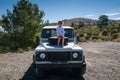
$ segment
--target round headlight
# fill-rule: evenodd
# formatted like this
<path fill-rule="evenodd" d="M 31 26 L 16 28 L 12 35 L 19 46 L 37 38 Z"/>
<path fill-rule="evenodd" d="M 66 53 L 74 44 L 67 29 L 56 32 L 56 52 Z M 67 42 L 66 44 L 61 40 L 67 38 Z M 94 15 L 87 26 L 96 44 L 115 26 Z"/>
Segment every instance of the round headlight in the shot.
<path fill-rule="evenodd" d="M 40 58 L 44 59 L 46 56 L 44 53 L 41 53 L 40 56 Z"/>
<path fill-rule="evenodd" d="M 78 53 L 73 53 L 73 58 L 77 58 L 78 57 Z"/>

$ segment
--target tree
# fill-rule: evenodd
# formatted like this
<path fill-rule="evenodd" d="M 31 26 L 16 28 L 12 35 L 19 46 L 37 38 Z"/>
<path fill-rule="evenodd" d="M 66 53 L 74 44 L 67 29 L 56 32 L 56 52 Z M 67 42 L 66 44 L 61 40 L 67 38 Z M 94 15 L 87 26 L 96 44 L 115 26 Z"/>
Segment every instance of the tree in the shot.
<path fill-rule="evenodd" d="M 78 29 L 79 27 L 79 29 L 83 27 L 84 27 L 84 23 L 81 21 L 79 21 Z"/>
<path fill-rule="evenodd" d="M 75 25 L 72 21 L 71 23 L 71 27 L 75 27 Z"/>
<path fill-rule="evenodd" d="M 101 15 L 100 17 L 99 15 L 99 19 L 98 24 L 99 28 L 103 28 L 101 27 L 106 26 L 108 25 L 108 20 L 109 22 L 108 16 L 104 15 Z"/>
<path fill-rule="evenodd" d="M 37 4 L 33 4 L 31 3 L 27 0 L 22 0 L 18 1 L 16 5 L 13 5 L 13 11 L 7 10 L 7 15 L 2 15 L 1 24 L 1 25 L 4 29 L 9 35 L 10 37 L 9 41 L 11 44 L 9 45 L 11 49 L 15 50 L 14 49 L 18 50 L 16 49 L 21 48 L 23 48 L 24 49 L 28 47 L 28 46 L 32 46 L 34 43 L 34 42 L 36 35 L 37 32 L 41 30 L 39 29 L 42 27 L 40 27 L 42 20 L 43 16 L 45 15 L 44 11 L 40 10 L 39 11 L 39 6 Z"/>
<path fill-rule="evenodd" d="M 42 23 L 46 26 L 50 25 L 49 20 L 46 20 L 45 23 Z"/>

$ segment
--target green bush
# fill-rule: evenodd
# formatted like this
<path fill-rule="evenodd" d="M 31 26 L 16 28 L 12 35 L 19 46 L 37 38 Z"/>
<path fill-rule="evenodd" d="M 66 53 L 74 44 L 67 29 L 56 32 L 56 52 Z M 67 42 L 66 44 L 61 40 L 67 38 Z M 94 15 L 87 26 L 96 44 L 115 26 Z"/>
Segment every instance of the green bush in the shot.
<path fill-rule="evenodd" d="M 32 49 L 32 47 L 28 47 L 27 49 L 26 47 L 26 51 L 31 51 Z M 37 44 L 37 46 L 38 46 L 38 45 Z"/>
<path fill-rule="evenodd" d="M 95 40 L 98 42 L 102 42 L 102 40 L 100 39 Z"/>
<path fill-rule="evenodd" d="M 22 48 L 18 48 L 18 51 L 16 52 L 23 53 L 24 51 Z"/>
<path fill-rule="evenodd" d="M 120 24 L 118 24 L 118 32 L 120 32 Z"/>
<path fill-rule="evenodd" d="M 80 33 L 80 37 L 84 37 L 84 33 Z"/>
<path fill-rule="evenodd" d="M 0 53 L 5 53 L 9 52 L 9 47 L 0 46 Z"/>
<path fill-rule="evenodd" d="M 108 26 L 102 26 L 104 27 L 100 28 L 96 26 L 91 26 L 93 27 L 88 26 L 84 27 L 85 28 L 80 29 L 81 34 L 80 35 L 82 38 L 79 40 L 82 41 L 90 40 L 94 41 L 92 40 L 97 41 L 119 41 L 119 38 L 120 34 L 119 36 L 120 32 L 120 23 L 118 22 L 119 23 L 115 22 L 110 23 Z"/>
<path fill-rule="evenodd" d="M 91 38 L 94 39 L 99 39 L 99 36 L 95 35 Z"/>
<path fill-rule="evenodd" d="M 111 37 L 107 36 L 101 36 L 101 40 L 106 41 L 111 41 Z"/>
<path fill-rule="evenodd" d="M 117 33 L 119 31 L 117 29 L 113 29 L 112 31 L 111 29 L 111 34 Z"/>
<path fill-rule="evenodd" d="M 9 39 L 10 41 L 10 35 L 8 34 L 2 34 L 4 35 L 0 36 L 0 46 L 7 47 L 8 47 L 8 46 L 10 43 Z"/>
<path fill-rule="evenodd" d="M 111 30 L 116 29 L 119 27 L 117 26 L 110 26 L 110 28 Z"/>
<path fill-rule="evenodd" d="M 87 35 L 92 35 L 92 31 L 87 31 Z"/>
<path fill-rule="evenodd" d="M 86 42 L 87 40 L 83 38 L 82 39 L 81 37 L 80 42 Z"/>
<path fill-rule="evenodd" d="M 119 35 L 116 33 L 114 34 L 112 34 L 112 39 L 117 39 Z"/>
<path fill-rule="evenodd" d="M 102 35 L 105 36 L 109 35 L 108 34 L 108 31 L 106 29 L 102 31 Z"/>
<path fill-rule="evenodd" d="M 91 35 L 86 35 L 85 38 L 87 40 L 89 40 L 91 37 Z"/>
<path fill-rule="evenodd" d="M 120 38 L 115 40 L 116 42 L 120 42 Z"/>
<path fill-rule="evenodd" d="M 98 36 L 99 35 L 99 31 L 94 31 L 93 30 L 92 35 L 97 35 Z"/>

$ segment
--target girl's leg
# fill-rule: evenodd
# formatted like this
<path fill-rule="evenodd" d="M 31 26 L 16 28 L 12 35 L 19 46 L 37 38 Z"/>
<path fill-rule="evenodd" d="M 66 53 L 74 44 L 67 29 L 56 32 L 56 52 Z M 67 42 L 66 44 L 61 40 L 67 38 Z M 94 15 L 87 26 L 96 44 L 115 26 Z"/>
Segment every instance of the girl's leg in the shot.
<path fill-rule="evenodd" d="M 58 36 L 58 46 L 59 46 L 61 38 L 61 37 Z"/>
<path fill-rule="evenodd" d="M 64 37 L 62 37 L 62 45 L 64 45 Z"/>

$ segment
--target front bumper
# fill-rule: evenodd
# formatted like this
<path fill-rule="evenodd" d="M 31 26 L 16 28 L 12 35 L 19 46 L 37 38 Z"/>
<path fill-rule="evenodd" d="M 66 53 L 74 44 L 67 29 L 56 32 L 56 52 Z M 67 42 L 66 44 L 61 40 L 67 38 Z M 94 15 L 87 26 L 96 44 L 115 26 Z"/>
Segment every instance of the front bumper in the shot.
<path fill-rule="evenodd" d="M 45 61 L 39 62 L 41 61 L 37 61 L 35 62 L 36 66 L 36 67 L 43 68 L 78 68 L 76 67 L 82 68 L 86 67 L 86 62 L 82 61 L 83 62 L 79 61 L 74 61 L 60 62 L 51 62 Z"/>

